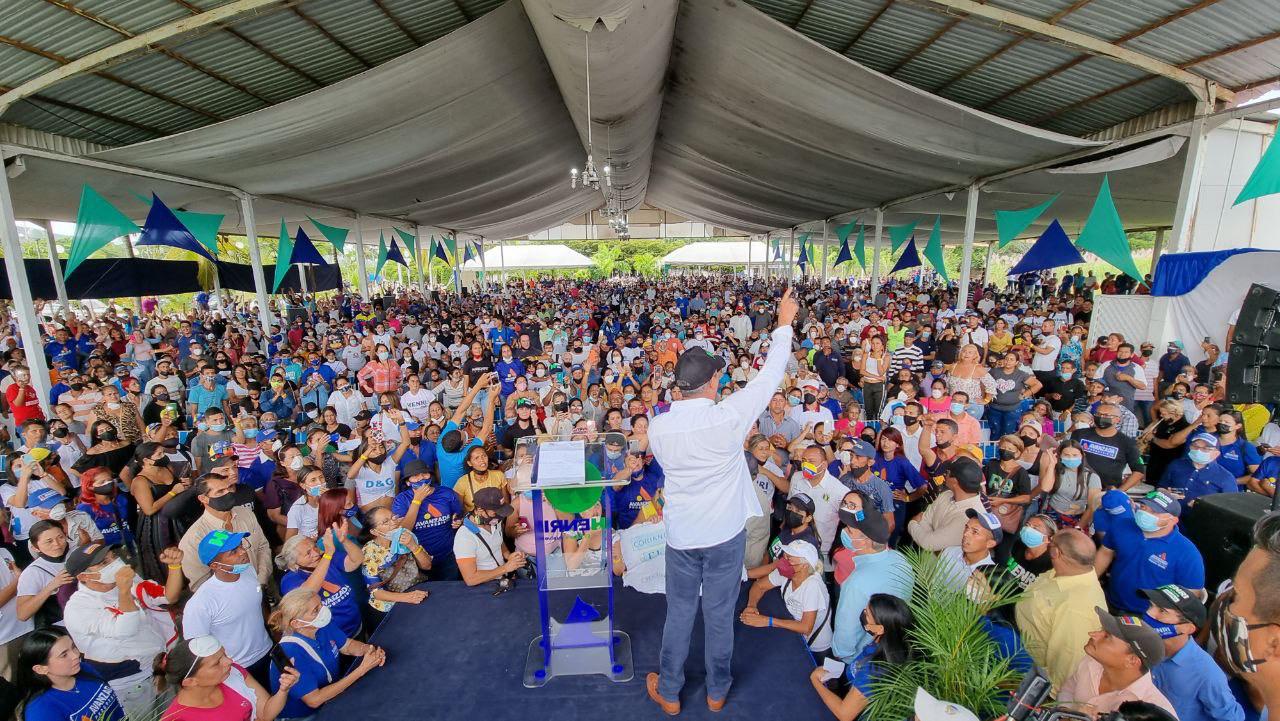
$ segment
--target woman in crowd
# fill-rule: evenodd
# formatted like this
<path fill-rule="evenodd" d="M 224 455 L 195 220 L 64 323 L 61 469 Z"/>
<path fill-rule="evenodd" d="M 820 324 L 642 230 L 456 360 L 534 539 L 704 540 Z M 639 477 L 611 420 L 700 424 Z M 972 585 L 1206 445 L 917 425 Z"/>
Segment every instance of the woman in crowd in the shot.
<path fill-rule="evenodd" d="M 1037 514 L 1026 519 L 1011 543 L 1003 543 L 997 547 L 994 557 L 997 564 L 1019 589 L 1024 590 L 1042 574 L 1050 570 L 1052 566 L 1049 550 L 1049 542 L 1057 530 L 1057 525 L 1049 514 Z"/>
<path fill-rule="evenodd" d="M 138 406 L 133 403 L 122 401 L 121 392 L 114 384 L 108 383 L 102 387 L 102 400 L 92 408 L 91 416 L 93 423 L 106 422 L 115 430 L 118 439 L 126 443 L 134 443 L 143 435 L 144 428 Z M 99 438 L 103 437 L 100 431 Z"/>
<path fill-rule="evenodd" d="M 369 606 L 381 615 L 389 611 L 396 603 L 419 604 L 428 596 L 427 590 L 412 589 L 426 578 L 422 573 L 431 569 L 431 558 L 418 542 L 413 533 L 402 526 L 389 509 L 379 508 L 368 515 L 369 525 L 373 538 L 363 546 L 362 572 L 369 591 Z"/>
<path fill-rule="evenodd" d="M 78 714 L 84 709 L 93 709 L 92 721 L 125 721 L 125 714 L 113 690 L 92 669 L 82 665 L 82 655 L 64 628 L 55 626 L 35 630 L 25 638 L 18 655 L 15 672 L 15 684 L 24 695 L 20 708 L 20 717 L 26 721 L 63 721 L 86 718 Z"/>
<path fill-rule="evenodd" d="M 995 392 L 995 383 L 986 366 L 981 363 L 981 350 L 975 344 L 967 344 L 960 351 L 958 361 L 948 369 L 947 384 L 949 392 L 953 394 L 961 390 L 968 395 L 969 401 L 966 411 L 975 418 L 982 419 L 986 403 L 989 403 Z"/>
<path fill-rule="evenodd" d="M 99 420 L 91 423 L 90 446 L 76 463 L 76 469 L 82 472 L 90 468 L 105 467 L 113 474 L 119 474 L 132 459 L 134 451 L 131 443 L 122 439 L 116 427 L 109 421 Z"/>
<path fill-rule="evenodd" d="M 464 473 L 455 484 L 453 489 L 463 504 L 464 512 L 469 513 L 473 510 L 475 493 L 482 488 L 491 487 L 500 489 L 505 499 L 511 499 L 505 476 L 501 471 L 493 469 L 489 454 L 483 447 L 475 446 L 468 451 L 464 460 Z"/>
<path fill-rule="evenodd" d="M 399 444 L 391 454 L 387 453 L 387 444 L 381 440 L 378 433 L 371 429 L 364 432 L 362 444 L 347 473 L 350 484 L 349 494 L 352 501 L 357 503 L 362 512 L 367 513 L 376 507 L 389 507 L 396 491 L 397 465 L 410 444 L 409 432 L 405 426 L 399 425 Z M 403 420 L 402 412 L 397 410 L 392 412 L 399 422 Z"/>
<path fill-rule="evenodd" d="M 29 542 L 34 560 L 21 571 L 15 591 L 16 597 L 15 615 L 20 622 L 33 621 L 35 628 L 43 628 L 62 623 L 65 604 L 76 589 L 75 579 L 66 571 L 64 565 L 69 546 L 67 534 L 57 521 L 41 520 L 31 528 Z"/>
<path fill-rule="evenodd" d="M 1093 514 L 1101 503 L 1102 485 L 1100 477 L 1088 465 L 1082 448 L 1077 441 L 1068 441 L 1061 446 L 1056 453 L 1046 451 L 1045 456 L 1056 461 L 1055 465 L 1047 467 L 1040 477 L 1040 490 L 1047 495 L 1046 512 L 1059 527 L 1072 527 L 1084 530 L 1090 528 Z"/>
<path fill-rule="evenodd" d="M 1146 444 L 1148 455 L 1145 472 L 1146 477 L 1152 485 L 1159 486 L 1163 478 L 1164 472 L 1170 463 L 1185 454 L 1185 441 L 1178 441 L 1173 438 L 1190 425 L 1184 415 L 1184 409 L 1179 398 L 1164 398 L 1156 403 L 1153 412 L 1155 420 L 1144 429 L 1139 436 L 1139 444 Z"/>
<path fill-rule="evenodd" d="M 287 669 L 281 669 L 273 662 L 271 666 L 272 688 L 285 690 L 288 698 L 280 715 L 280 719 L 302 719 L 311 717 L 322 706 L 345 691 L 372 670 L 385 664 L 386 654 L 382 649 L 346 636 L 332 622 L 331 613 L 313 590 L 298 588 L 284 595 L 270 619 L 270 625 L 281 634 L 279 645 L 297 673 L 297 680 L 289 685 Z M 339 671 L 339 654 L 360 657 L 359 661 L 344 675 Z"/>
<path fill-rule="evenodd" d="M 835 422 L 835 430 L 837 434 L 852 437 L 859 437 L 864 426 L 862 415 L 862 406 L 855 401 L 844 405 L 839 418 Z"/>
<path fill-rule="evenodd" d="M 854 721 L 867 706 L 870 700 L 874 681 L 882 675 L 885 666 L 905 664 L 911 660 L 912 652 L 907 636 L 915 623 L 906 601 L 887 594 L 872 594 L 860 621 L 872 640 L 854 660 L 847 665 L 845 674 L 850 687 L 843 699 L 828 688 L 825 669 L 821 666 L 815 668 L 809 677 L 820 698 L 839 721 Z"/>
<path fill-rule="evenodd" d="M 306 588 L 320 595 L 322 601 L 331 613 L 338 628 L 349 637 L 361 636 L 362 612 L 359 598 L 350 579 L 364 562 L 363 550 L 348 534 L 348 524 L 340 523 L 326 532 L 326 550 L 321 553 L 314 538 L 297 534 L 285 542 L 275 559 L 276 564 L 284 573 L 280 581 L 281 594 L 297 588 Z"/>
<path fill-rule="evenodd" d="M 904 450 L 904 440 L 900 431 L 895 428 L 885 428 L 880 432 L 872 472 L 888 483 L 893 493 L 894 503 L 894 526 L 893 530 L 895 540 L 906 529 L 906 504 L 908 495 L 924 484 L 924 479 L 917 468 L 907 459 Z"/>
<path fill-rule="evenodd" d="M 920 398 L 920 402 L 927 414 L 944 414 L 949 411 L 951 400 L 950 392 L 947 387 L 947 381 L 943 378 L 935 378 L 930 385 L 929 396 Z"/>
<path fill-rule="evenodd" d="M 983 470 L 986 481 L 986 495 L 989 500 L 991 509 L 999 519 L 1004 533 L 1005 545 L 1011 544 L 1022 525 L 1023 515 L 1033 498 L 1033 484 L 1030 476 L 1020 462 L 1024 449 L 1023 441 L 1018 435 L 1006 435 L 997 440 L 997 457 L 984 462 Z"/>
<path fill-rule="evenodd" d="M 247 367 L 242 364 L 237 364 L 232 368 L 231 377 L 225 387 L 229 404 L 236 405 L 243 399 L 248 397 L 251 385 L 256 385 L 255 381 L 251 378 Z"/>
<path fill-rule="evenodd" d="M 861 378 L 864 403 L 868 418 L 878 417 L 885 400 L 885 385 L 890 366 L 890 359 L 885 347 L 883 338 L 877 335 L 869 339 L 867 349 L 858 368 Z"/>
<path fill-rule="evenodd" d="M 80 502 L 77 508 L 91 517 L 107 544 L 122 544 L 131 549 L 135 548 L 136 538 L 129 523 L 130 505 L 128 497 L 120 493 L 119 485 L 109 469 L 100 467 L 86 470 L 81 476 Z"/>
<path fill-rule="evenodd" d="M 1001 356 L 1013 346 L 1014 336 L 1009 330 L 1008 322 L 1001 318 L 997 318 L 989 335 L 984 356 L 989 358 Z"/>
<path fill-rule="evenodd" d="M 214 636 L 200 636 L 195 638 L 178 640 L 170 650 L 156 658 L 155 676 L 159 690 L 174 689 L 175 696 L 161 717 L 163 721 L 271 721 L 278 718 L 288 699 L 289 691 L 298 680 L 298 672 L 290 667 L 279 676 L 275 693 L 268 692 L 242 667 L 232 661 L 219 641 Z"/>
<path fill-rule="evenodd" d="M 767 575 L 757 579 L 749 589 L 747 605 L 738 618 L 746 625 L 756 627 L 775 627 L 800 634 L 813 654 L 822 654 L 830 649 L 832 636 L 830 621 L 832 611 L 828 592 L 822 577 L 822 565 L 817 547 L 801 539 L 783 546 L 781 552 L 787 561 L 788 573 L 776 568 Z M 757 608 L 765 593 L 774 588 L 780 588 L 782 606 L 778 613 L 785 609 L 787 616 L 764 614 Z"/>
<path fill-rule="evenodd" d="M 138 445 L 132 465 L 133 475 L 129 483 L 130 494 L 137 505 L 138 523 L 138 545 L 143 577 L 162 583 L 167 575 L 158 560 L 160 551 L 176 544 L 177 540 L 173 533 L 172 525 L 160 511 L 191 485 L 184 479 L 175 479 L 170 469 L 170 460 L 164 445 L 152 442 L 145 442 Z"/>

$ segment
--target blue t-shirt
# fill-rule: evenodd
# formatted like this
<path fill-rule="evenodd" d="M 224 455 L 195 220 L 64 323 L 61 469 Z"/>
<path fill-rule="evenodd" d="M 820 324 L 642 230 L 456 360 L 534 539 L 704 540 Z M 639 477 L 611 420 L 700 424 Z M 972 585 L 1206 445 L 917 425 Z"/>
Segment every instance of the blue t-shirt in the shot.
<path fill-rule="evenodd" d="M 45 353 L 50 357 L 52 362 L 61 362 L 67 365 L 68 368 L 74 369 L 78 369 L 77 344 L 76 339 L 69 339 L 65 342 L 61 343 L 55 340 L 50 342 L 45 345 Z"/>
<path fill-rule="evenodd" d="M 1241 703 L 1234 697 L 1226 675 L 1209 654 L 1191 638 L 1180 650 L 1152 669 L 1151 673 L 1154 684 L 1165 695 L 1176 712 L 1179 721 L 1244 721 L 1245 713 Z"/>
<path fill-rule="evenodd" d="M 282 640 L 281 647 L 299 674 L 299 680 L 288 692 L 288 697 L 279 718 L 300 718 L 312 716 L 316 712 L 301 699 L 308 694 L 339 680 L 339 650 L 346 645 L 348 639 L 334 622 L 317 629 L 314 640 L 300 635 L 287 636 L 288 640 Z M 270 689 L 279 690 L 280 670 L 273 661 L 270 667 Z M 311 648 L 315 656 L 298 645 L 305 644 Z"/>
<path fill-rule="evenodd" d="M 405 469 L 406 464 L 413 460 L 421 460 L 430 468 L 434 469 L 436 465 L 436 452 L 435 445 L 428 441 L 424 442 L 420 442 L 416 448 L 412 445 L 407 446 L 405 451 L 397 465 L 397 469 L 402 479 L 406 478 Z"/>
<path fill-rule="evenodd" d="M 1206 585 L 1203 559 L 1197 548 L 1175 527 L 1168 535 L 1156 538 L 1147 538 L 1138 528 L 1133 519 L 1112 518 L 1111 529 L 1103 539 L 1103 545 L 1115 551 L 1115 559 L 1111 565 L 1106 593 L 1109 602 L 1116 607 L 1130 613 L 1139 614 L 1145 612 L 1150 606 L 1149 600 L 1141 593 L 1141 589 L 1151 589 L 1170 584 L 1176 584 L 1188 589 L 1202 589 Z M 1121 527 L 1127 527 L 1138 532 L 1126 531 Z"/>
<path fill-rule="evenodd" d="M 128 523 L 129 505 L 124 495 L 118 493 L 113 501 L 107 504 L 99 506 L 100 510 L 96 510 L 89 503 L 81 503 L 77 505 L 77 509 L 88 514 L 102 534 L 104 542 L 109 545 L 120 544 L 132 544 L 134 537 Z"/>
<path fill-rule="evenodd" d="M 196 417 L 202 416 L 207 409 L 211 407 L 221 408 L 223 403 L 227 398 L 227 391 L 225 386 L 216 383 L 211 391 L 198 383 L 189 390 L 187 401 L 196 405 Z"/>
<path fill-rule="evenodd" d="M 1220 446 L 1220 455 L 1216 462 L 1231 473 L 1236 479 L 1249 474 L 1248 466 L 1258 466 L 1261 462 L 1261 456 L 1254 445 L 1243 439 L 1238 439 L 1234 444 Z"/>
<path fill-rule="evenodd" d="M 355 636 L 361 629 L 361 617 L 359 601 L 343 568 L 346 554 L 341 545 L 330 562 L 320 593 L 321 602 L 330 609 L 332 616 L 332 625 L 348 636 Z M 280 580 L 280 590 L 282 595 L 302 586 L 310 576 L 310 572 L 302 569 L 288 571 Z"/>
<path fill-rule="evenodd" d="M 76 680 L 73 690 L 66 691 L 50 688 L 36 697 L 25 707 L 24 721 L 83 721 L 88 718 L 97 721 L 125 721 L 125 714 L 114 691 L 105 683 L 83 670 Z M 85 663 L 81 669 L 88 668 Z"/>
<path fill-rule="evenodd" d="M 1185 500 L 1189 501 L 1209 494 L 1235 492 L 1239 490 L 1235 475 L 1215 461 L 1198 470 L 1187 456 L 1182 456 L 1170 462 L 1159 482 L 1160 487 L 1183 491 Z"/>
<path fill-rule="evenodd" d="M 478 438 L 474 438 L 465 444 L 456 453 L 449 453 L 443 447 L 439 439 L 436 444 L 436 456 L 438 467 L 438 474 L 442 487 L 452 489 L 464 472 L 464 464 L 466 455 L 473 446 L 483 446 L 482 441 Z M 444 438 L 447 433 L 456 430 L 460 431 L 457 424 L 451 420 L 446 422 L 440 434 L 440 439 Z"/>
<path fill-rule="evenodd" d="M 846 675 L 851 686 L 859 691 L 865 698 L 870 699 L 872 685 L 875 680 L 883 671 L 881 666 L 871 660 L 878 648 L 878 644 L 873 642 L 868 644 L 856 658 L 846 666 Z"/>
<path fill-rule="evenodd" d="M 1263 460 L 1254 474 L 1255 479 L 1261 482 L 1269 482 L 1274 486 L 1280 478 L 1280 456 L 1271 455 L 1267 455 Z"/>
<path fill-rule="evenodd" d="M 609 487 L 610 499 L 615 526 L 620 529 L 626 529 L 631 527 L 646 507 L 652 505 L 659 513 L 661 508 L 657 504 L 657 492 L 664 487 L 665 475 L 655 459 L 646 465 L 638 478 L 634 478 L 620 490 Z"/>
<path fill-rule="evenodd" d="M 872 472 L 887 482 L 893 490 L 913 491 L 923 484 L 924 480 L 918 469 L 913 466 L 903 455 L 895 455 L 891 460 L 886 460 L 878 453 L 872 467 Z"/>
<path fill-rule="evenodd" d="M 455 531 L 451 525 L 454 517 L 464 516 L 464 510 L 460 498 L 451 488 L 437 487 L 422 503 L 418 510 L 418 517 L 413 526 L 413 532 L 419 543 L 433 559 L 443 559 L 452 557 Z M 393 500 L 392 511 L 395 516 L 402 518 L 408 516 L 413 498 L 413 489 L 406 489 L 398 494 Z"/>

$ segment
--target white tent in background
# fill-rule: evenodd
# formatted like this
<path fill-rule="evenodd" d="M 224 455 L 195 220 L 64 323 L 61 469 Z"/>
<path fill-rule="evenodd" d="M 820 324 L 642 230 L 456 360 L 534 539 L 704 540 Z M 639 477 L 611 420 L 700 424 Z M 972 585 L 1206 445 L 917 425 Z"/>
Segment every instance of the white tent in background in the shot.
<path fill-rule="evenodd" d="M 493 246 L 486 249 L 483 255 L 483 264 L 480 258 L 475 257 L 463 264 L 463 272 L 475 272 L 486 271 L 490 273 L 518 271 L 562 269 L 591 268 L 594 264 L 592 260 L 562 244 L 548 245 L 513 245 Z"/>
<path fill-rule="evenodd" d="M 694 242 L 679 248 L 664 256 L 658 263 L 663 266 L 671 266 L 754 265 L 762 265 L 767 259 L 768 247 L 763 241 L 743 241 Z"/>

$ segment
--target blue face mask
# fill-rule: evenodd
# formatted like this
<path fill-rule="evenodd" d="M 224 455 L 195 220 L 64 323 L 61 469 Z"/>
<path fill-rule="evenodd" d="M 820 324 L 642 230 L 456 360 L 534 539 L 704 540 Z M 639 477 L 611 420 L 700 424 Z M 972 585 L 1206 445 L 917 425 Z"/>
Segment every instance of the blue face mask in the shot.
<path fill-rule="evenodd" d="M 801 402 L 800 398 L 792 396 L 788 396 L 788 401 L 791 406 L 799 406 Z"/>
<path fill-rule="evenodd" d="M 1154 629 L 1159 634 L 1162 639 L 1169 639 L 1181 635 L 1174 625 L 1161 622 L 1152 617 L 1148 613 L 1144 613 L 1142 617 L 1143 621 Z"/>
<path fill-rule="evenodd" d="M 324 490 L 323 486 L 315 486 L 307 489 L 308 495 L 312 497 L 320 497 Z"/>
<path fill-rule="evenodd" d="M 1019 536 L 1020 540 L 1029 548 L 1037 548 L 1044 543 L 1046 539 L 1045 534 L 1033 527 L 1025 526 L 1020 529 Z"/>
<path fill-rule="evenodd" d="M 264 429 L 273 429 L 276 425 L 276 421 L 270 420 L 265 420 L 260 422 L 261 427 Z"/>
<path fill-rule="evenodd" d="M 952 402 L 950 405 L 950 412 L 954 415 L 958 415 L 964 412 L 966 407 L 966 404 L 958 402 Z"/>
<path fill-rule="evenodd" d="M 349 519 L 354 518 L 358 512 L 358 508 L 355 506 L 353 506 L 344 510 L 344 516 Z"/>
<path fill-rule="evenodd" d="M 1188 451 L 1188 458 L 1194 463 L 1202 465 L 1209 464 L 1212 460 L 1212 453 L 1209 451 L 1198 449 L 1192 449 Z"/>
<path fill-rule="evenodd" d="M 225 424 L 217 423 L 213 424 L 208 424 L 208 430 L 215 433 L 221 433 L 225 428 Z"/>
<path fill-rule="evenodd" d="M 1137 509 L 1134 514 L 1134 519 L 1136 524 L 1143 532 L 1150 533 L 1155 532 L 1159 530 L 1159 520 L 1154 514 L 1142 509 Z"/>
<path fill-rule="evenodd" d="M 409 482 L 409 487 L 415 490 L 429 484 L 429 480 L 425 479 L 424 480 L 414 481 Z"/>
<path fill-rule="evenodd" d="M 840 533 L 840 539 L 843 546 L 848 549 L 853 550 L 854 548 L 851 536 L 849 533 L 848 529 L 843 529 Z"/>
<path fill-rule="evenodd" d="M 251 564 L 246 562 L 246 563 L 235 564 L 228 569 L 227 572 L 237 576 L 253 572 L 253 568 Z"/>
<path fill-rule="evenodd" d="M 1062 380 L 1069 380 L 1073 377 L 1073 373 L 1062 372 L 1058 374 Z"/>
<path fill-rule="evenodd" d="M 243 433 L 246 439 L 255 439 L 258 434 L 258 429 L 254 428 L 244 429 Z"/>
<path fill-rule="evenodd" d="M 1069 457 L 1065 457 L 1061 458 L 1062 465 L 1066 468 L 1071 469 L 1075 469 L 1081 466 L 1083 458 Z"/>

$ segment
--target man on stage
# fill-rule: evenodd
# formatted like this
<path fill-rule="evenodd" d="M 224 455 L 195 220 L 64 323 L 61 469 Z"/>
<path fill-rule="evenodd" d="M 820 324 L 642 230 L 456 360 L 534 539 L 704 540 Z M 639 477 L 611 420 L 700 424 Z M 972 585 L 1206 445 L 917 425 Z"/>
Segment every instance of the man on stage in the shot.
<path fill-rule="evenodd" d="M 777 322 L 765 362 L 756 378 L 719 403 L 715 401 L 724 369 L 724 361 L 698 346 L 682 353 L 673 372 L 682 397 L 651 421 L 648 435 L 651 451 L 665 472 L 666 576 L 667 611 L 660 659 L 660 673 L 650 673 L 646 680 L 648 694 L 669 716 L 679 714 L 688 647 L 700 598 L 702 603 L 708 707 L 714 712 L 723 709 L 732 680 L 730 668 L 733 649 L 734 611 L 743 572 L 746 519 L 763 514 L 744 458 L 744 440 L 782 381 L 792 350 L 793 322 L 799 307 L 788 288 L 779 303 Z"/>

